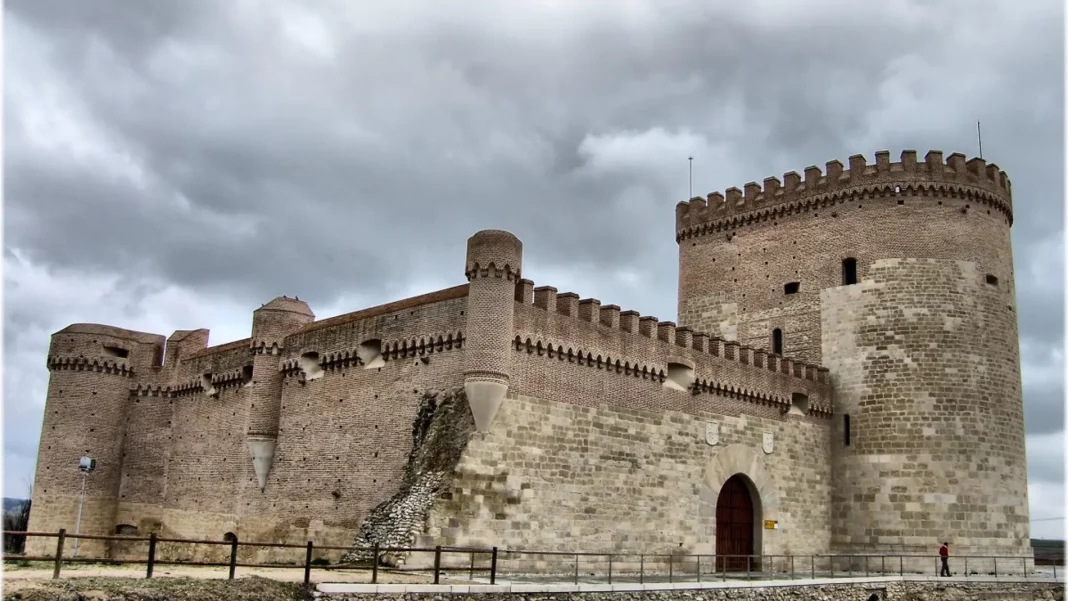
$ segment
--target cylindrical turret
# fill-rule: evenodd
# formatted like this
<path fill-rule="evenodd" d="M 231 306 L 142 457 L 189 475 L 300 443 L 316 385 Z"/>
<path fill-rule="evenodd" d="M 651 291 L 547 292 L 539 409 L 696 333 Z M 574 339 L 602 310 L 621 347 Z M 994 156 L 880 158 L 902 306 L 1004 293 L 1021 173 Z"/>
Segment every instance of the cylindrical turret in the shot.
<path fill-rule="evenodd" d="M 64 528 L 73 535 L 77 526 L 82 534 L 111 535 L 114 531 L 122 475 L 124 435 L 132 388 L 138 376 L 145 376 L 161 364 L 165 337 L 95 324 L 74 324 L 52 335 L 48 357 L 49 381 L 33 493 L 29 530 L 54 532 Z M 105 542 L 85 540 L 78 543 L 79 556 L 105 557 L 108 548 Z M 54 552 L 54 539 L 28 538 L 27 553 L 37 555 Z M 81 457 L 95 458 L 95 469 L 86 476 L 78 469 Z M 83 479 L 85 484 L 80 527 L 77 523 Z"/>
<path fill-rule="evenodd" d="M 522 242 L 507 231 L 485 230 L 477 233 L 468 240 L 465 274 L 469 281 L 464 371 L 465 391 L 478 431 L 487 431 L 508 390 L 510 375 L 510 347 L 514 326 L 515 286 L 521 277 Z"/>
<path fill-rule="evenodd" d="M 829 369 L 836 390 L 833 452 L 832 547 L 841 552 L 929 552 L 949 540 L 956 554 L 1027 554 L 1030 550 L 1022 394 L 1010 228 L 1012 217 L 1011 187 L 1005 173 L 986 161 L 932 151 L 920 162 L 914 151 L 904 151 L 899 163 L 891 163 L 887 152 L 878 152 L 873 166 L 856 154 L 846 167 L 838 161 L 784 176 L 783 186 L 776 177 L 723 195 L 710 194 L 707 201 L 680 203 L 676 215 L 680 260 L 679 323 L 773 352 L 822 364 Z"/>
<path fill-rule="evenodd" d="M 306 302 L 285 297 L 279 297 L 254 311 L 251 341 L 253 356 L 253 373 L 249 393 L 250 410 L 247 436 L 248 446 L 260 489 L 264 490 L 273 461 L 279 426 L 282 380 L 279 368 L 284 338 L 314 320 L 314 314 Z"/>

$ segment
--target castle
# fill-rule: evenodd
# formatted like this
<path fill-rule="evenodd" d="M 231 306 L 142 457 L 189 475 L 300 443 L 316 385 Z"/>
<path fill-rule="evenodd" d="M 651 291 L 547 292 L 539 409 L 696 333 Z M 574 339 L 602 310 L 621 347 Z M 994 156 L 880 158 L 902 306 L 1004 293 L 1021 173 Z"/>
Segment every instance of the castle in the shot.
<path fill-rule="evenodd" d="M 250 338 L 208 348 L 208 330 L 176 330 L 169 338 L 102 325 L 74 324 L 53 335 L 48 357 L 50 379 L 34 489 L 30 531 L 74 530 L 80 488 L 79 457 L 92 455 L 98 466 L 86 483 L 82 533 L 148 535 L 346 545 L 354 541 L 479 546 L 562 551 L 792 555 L 824 553 L 931 553 L 943 539 L 953 541 L 955 554 L 1030 555 L 1023 407 L 1011 243 L 1011 187 L 1005 173 L 982 159 L 905 150 L 894 163 L 887 151 L 828 164 L 677 204 L 675 229 L 680 258 L 677 324 L 522 279 L 523 243 L 506 231 L 479 231 L 468 240 L 464 285 L 319 321 L 304 301 L 279 297 L 255 310 Z M 85 540 L 82 553 L 115 556 L 118 543 Z M 29 551 L 50 552 L 50 539 L 31 539 Z"/>

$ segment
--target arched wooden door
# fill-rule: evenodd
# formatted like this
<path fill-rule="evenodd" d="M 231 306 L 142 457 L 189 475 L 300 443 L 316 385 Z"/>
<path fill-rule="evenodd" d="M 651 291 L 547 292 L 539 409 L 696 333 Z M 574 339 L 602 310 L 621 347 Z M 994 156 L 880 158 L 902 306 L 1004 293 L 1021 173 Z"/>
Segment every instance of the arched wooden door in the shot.
<path fill-rule="evenodd" d="M 746 570 L 749 565 L 746 556 L 754 555 L 754 505 L 748 488 L 741 475 L 734 475 L 725 482 L 718 496 L 716 508 L 716 539 L 717 571 Z M 754 559 L 752 567 L 757 567 Z"/>

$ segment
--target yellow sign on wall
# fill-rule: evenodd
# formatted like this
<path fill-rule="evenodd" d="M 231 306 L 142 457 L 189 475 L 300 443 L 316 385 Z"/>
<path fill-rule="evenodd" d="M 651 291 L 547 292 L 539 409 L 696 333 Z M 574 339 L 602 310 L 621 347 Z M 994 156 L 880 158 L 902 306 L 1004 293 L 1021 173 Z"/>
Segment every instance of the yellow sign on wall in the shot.
<path fill-rule="evenodd" d="M 764 523 L 764 528 L 769 530 L 773 529 L 777 529 L 777 521 L 773 520 L 765 520 Z"/>

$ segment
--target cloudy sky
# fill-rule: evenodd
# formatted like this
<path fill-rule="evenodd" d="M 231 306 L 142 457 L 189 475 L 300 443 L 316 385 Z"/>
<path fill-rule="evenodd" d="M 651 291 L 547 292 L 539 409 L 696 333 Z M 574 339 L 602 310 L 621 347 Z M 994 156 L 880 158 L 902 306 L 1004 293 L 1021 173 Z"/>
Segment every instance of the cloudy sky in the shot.
<path fill-rule="evenodd" d="M 4 322 L 4 495 L 22 496 L 32 478 L 47 382 L 45 359 L 50 334 L 73 322 L 97 322 L 164 334 L 183 328 L 210 327 L 212 345 L 248 336 L 252 309 L 279 294 L 300 295 L 322 318 L 463 282 L 464 240 L 479 228 L 508 228 L 524 240 L 526 277 L 668 320 L 676 317 L 677 247 L 673 238 L 674 203 L 687 197 L 687 156 L 694 156 L 694 191 L 705 193 L 862 152 L 939 149 L 977 155 L 976 120 L 982 120 L 984 156 L 1009 171 L 1015 195 L 1015 246 L 1034 536 L 1062 535 L 1064 508 L 1063 304 L 1064 300 L 1064 66 L 1061 1 L 909 0 L 890 2 L 836 0 L 717 2 L 670 0 L 548 0 L 392 2 L 204 0 L 140 1 L 8 0 L 4 14 Z"/>

